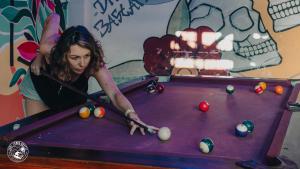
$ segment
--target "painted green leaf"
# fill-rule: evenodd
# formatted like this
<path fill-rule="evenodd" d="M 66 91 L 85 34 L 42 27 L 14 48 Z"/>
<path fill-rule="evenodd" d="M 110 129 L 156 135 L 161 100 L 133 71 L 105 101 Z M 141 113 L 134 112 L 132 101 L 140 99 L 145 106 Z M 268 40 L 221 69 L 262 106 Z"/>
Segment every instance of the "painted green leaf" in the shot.
<path fill-rule="evenodd" d="M 18 9 L 12 6 L 7 6 L 9 7 L 4 8 L 1 13 L 4 17 L 10 21 L 10 22 L 17 23 L 24 17 L 29 17 L 32 21 L 33 24 L 34 22 L 31 12 L 26 8 Z"/>
<path fill-rule="evenodd" d="M 36 34 L 35 29 L 33 25 L 28 25 L 28 26 L 23 29 L 25 29 L 29 30 L 34 39 L 34 41 L 39 42 L 39 40 Z"/>
<path fill-rule="evenodd" d="M 60 0 L 54 0 L 55 5 L 55 9 L 56 13 L 60 15 L 60 27 L 63 29 L 61 30 L 65 30 L 66 25 L 65 20 L 64 14 L 61 2 Z"/>
<path fill-rule="evenodd" d="M 184 29 L 189 27 L 189 17 L 190 19 L 188 7 L 186 0 L 180 0 L 177 5 L 169 21 L 167 30 L 167 34 L 175 34 L 176 31 L 180 30 L 184 30 Z"/>
<path fill-rule="evenodd" d="M 23 68 L 21 68 L 17 70 L 13 76 L 10 82 L 9 87 L 11 87 L 15 85 L 17 83 L 21 76 L 26 74 L 26 70 Z"/>
<path fill-rule="evenodd" d="M 39 20 L 42 26 L 43 24 L 44 26 L 44 23 L 47 17 L 46 10 L 46 8 L 40 8 L 39 11 Z"/>
<path fill-rule="evenodd" d="M 32 9 L 32 1 L 34 0 L 27 0 L 28 2 L 28 6 L 31 11 Z"/>
<path fill-rule="evenodd" d="M 21 1 L 14 0 L 14 6 L 17 7 L 21 7 L 21 8 L 29 6 L 28 5 L 26 1 L 19 0 Z M 10 3 L 11 0 L 1 0 L 0 3 L 0 9 L 2 9 L 8 6 L 11 6 Z"/>

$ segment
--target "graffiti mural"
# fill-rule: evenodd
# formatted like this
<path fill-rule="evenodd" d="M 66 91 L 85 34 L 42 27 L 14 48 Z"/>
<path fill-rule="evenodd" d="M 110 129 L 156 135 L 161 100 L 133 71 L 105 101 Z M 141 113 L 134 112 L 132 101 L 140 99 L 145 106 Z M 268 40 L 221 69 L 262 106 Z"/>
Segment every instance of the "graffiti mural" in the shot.
<path fill-rule="evenodd" d="M 204 26 L 208 27 L 214 31 L 218 37 L 215 41 L 217 44 L 217 48 L 221 53 L 221 58 L 225 60 L 231 60 L 234 66 L 230 70 L 230 72 L 242 72 L 250 70 L 263 68 L 280 64 L 283 59 L 278 51 L 277 44 L 265 28 L 260 15 L 257 11 L 253 9 L 253 0 L 226 0 L 226 2 L 222 0 L 180 0 L 170 18 L 167 30 L 167 34 L 171 34 L 175 35 L 177 31 L 181 31 L 187 28 L 197 29 L 199 27 Z"/>
<path fill-rule="evenodd" d="M 282 32 L 292 28 L 300 25 L 300 0 L 269 0 L 268 8 L 268 12 L 273 22 L 273 28 L 275 32 Z"/>
<path fill-rule="evenodd" d="M 63 31 L 66 24 L 65 15 L 68 5 L 67 1 L 53 0 L 1 0 L 0 3 L 0 53 L 0 74 L 1 78 L 0 83 L 0 101 L 2 110 L 0 114 L 0 126 L 9 122 L 11 122 L 24 117 L 22 106 L 22 97 L 19 93 L 18 85 L 22 80 L 23 76 L 26 72 L 28 67 L 27 65 L 35 58 L 35 52 L 39 45 L 40 38 L 42 31 L 43 25 L 47 17 L 50 13 L 55 12 L 62 16 L 60 25 Z"/>
<path fill-rule="evenodd" d="M 144 48 L 145 44 L 149 45 L 149 39 L 158 38 L 163 39 L 167 36 L 173 35 L 180 39 L 180 36 L 175 33 L 189 29 L 198 29 L 201 27 L 206 27 L 210 29 L 215 33 L 214 42 L 219 53 L 221 60 L 228 60 L 232 61 L 233 67 L 228 71 L 232 74 L 243 74 L 247 72 L 269 68 L 273 68 L 282 64 L 283 60 L 282 52 L 279 48 L 278 41 L 280 35 L 274 35 L 272 29 L 266 25 L 266 19 L 269 19 L 270 4 L 274 7 L 274 1 L 236 0 L 149 0 L 132 0 L 120 1 L 112 0 L 100 1 L 94 0 L 90 11 L 91 21 L 89 26 L 95 35 L 104 43 L 104 49 L 107 55 L 107 62 L 110 66 L 114 66 L 130 60 L 143 60 L 146 54 L 146 61 L 150 60 L 148 55 Z M 163 70 L 162 74 L 166 75 L 166 72 L 171 72 L 172 66 Z M 297 4 L 296 0 L 289 3 L 294 8 Z M 149 69 L 149 63 L 145 63 L 147 69 Z M 259 9 L 254 4 L 260 4 Z M 126 56 L 121 55 L 126 52 Z M 176 57 L 179 56 L 177 51 Z"/>

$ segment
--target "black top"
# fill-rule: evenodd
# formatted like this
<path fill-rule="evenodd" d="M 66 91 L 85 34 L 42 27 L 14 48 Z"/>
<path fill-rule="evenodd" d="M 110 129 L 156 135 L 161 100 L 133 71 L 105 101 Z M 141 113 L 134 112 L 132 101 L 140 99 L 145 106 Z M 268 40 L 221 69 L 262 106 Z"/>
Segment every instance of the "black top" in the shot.
<path fill-rule="evenodd" d="M 66 109 L 86 102 L 86 97 L 82 96 L 63 86 L 57 82 L 43 75 L 37 76 L 35 75 L 30 71 L 31 78 L 35 88 L 42 100 L 50 109 L 57 111 Z M 83 73 L 77 80 L 73 82 L 69 82 L 68 84 L 81 91 L 85 93 L 87 92 L 88 86 L 88 77 L 86 77 Z M 49 69 L 45 72 L 50 72 Z"/>

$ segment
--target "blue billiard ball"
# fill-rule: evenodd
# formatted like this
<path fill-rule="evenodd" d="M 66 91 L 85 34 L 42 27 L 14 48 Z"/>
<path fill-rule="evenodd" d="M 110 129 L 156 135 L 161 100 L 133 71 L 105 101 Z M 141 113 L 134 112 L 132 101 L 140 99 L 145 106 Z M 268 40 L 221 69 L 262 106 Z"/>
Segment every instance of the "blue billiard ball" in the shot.
<path fill-rule="evenodd" d="M 244 124 L 240 123 L 241 124 L 237 124 L 235 128 L 235 135 L 239 137 L 243 137 L 247 136 L 248 132 L 248 128 Z"/>

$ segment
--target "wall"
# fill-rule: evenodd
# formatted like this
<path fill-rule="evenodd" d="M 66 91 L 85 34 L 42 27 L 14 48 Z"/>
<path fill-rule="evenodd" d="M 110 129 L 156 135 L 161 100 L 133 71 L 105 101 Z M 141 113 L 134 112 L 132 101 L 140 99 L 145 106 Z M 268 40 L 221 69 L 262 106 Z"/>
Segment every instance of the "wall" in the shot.
<path fill-rule="evenodd" d="M 0 116 L 0 126 L 24 117 L 22 102 L 22 95 L 20 95 L 18 86 L 21 82 L 28 68 L 28 64 L 35 58 L 35 51 L 38 46 L 38 44 L 42 30 L 43 25 L 47 16 L 54 11 L 60 15 L 62 19 L 60 24 L 62 29 L 64 29 L 66 24 L 65 16 L 68 2 L 64 0 L 58 1 L 60 0 L 33 0 L 22 1 L 6 0 L 1 0 L 0 3 L 0 78 L 0 105 L 1 109 Z"/>

